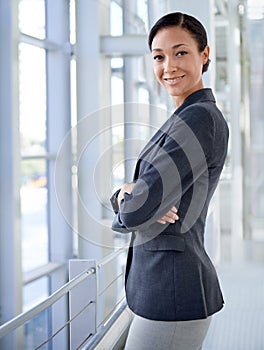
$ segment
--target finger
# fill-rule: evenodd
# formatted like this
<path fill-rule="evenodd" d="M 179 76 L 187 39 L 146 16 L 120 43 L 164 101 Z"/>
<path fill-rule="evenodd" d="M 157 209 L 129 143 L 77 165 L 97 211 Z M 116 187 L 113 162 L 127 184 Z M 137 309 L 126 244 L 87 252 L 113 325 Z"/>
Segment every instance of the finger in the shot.
<path fill-rule="evenodd" d="M 166 223 L 167 222 L 161 219 L 157 220 L 158 223 L 165 225 Z"/>
<path fill-rule="evenodd" d="M 164 220 L 165 218 L 177 220 L 179 219 L 179 216 L 174 212 L 170 211 L 164 216 Z"/>
<path fill-rule="evenodd" d="M 162 224 L 171 223 L 175 223 L 175 221 L 179 220 L 179 216 L 175 213 L 177 213 L 177 210 L 175 206 L 173 206 L 168 213 L 158 220 L 157 221 L 157 222 Z"/>
<path fill-rule="evenodd" d="M 174 217 L 167 217 L 166 221 L 170 223 L 174 224 L 176 220 Z"/>
<path fill-rule="evenodd" d="M 174 205 L 171 209 L 171 211 L 174 211 L 172 212 L 177 213 L 177 209 Z"/>
<path fill-rule="evenodd" d="M 160 219 L 162 222 L 169 223 L 175 223 L 176 219 L 175 217 L 171 217 L 166 215 Z"/>

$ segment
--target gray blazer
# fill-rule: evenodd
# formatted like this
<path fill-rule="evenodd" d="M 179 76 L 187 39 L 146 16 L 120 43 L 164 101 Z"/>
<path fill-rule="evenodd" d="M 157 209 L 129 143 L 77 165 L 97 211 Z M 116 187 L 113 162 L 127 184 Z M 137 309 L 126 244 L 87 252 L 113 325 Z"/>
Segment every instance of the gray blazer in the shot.
<path fill-rule="evenodd" d="M 134 313 L 149 319 L 168 321 L 180 321 L 206 318 L 222 308 L 224 302 L 215 269 L 204 248 L 204 229 L 209 203 L 217 185 L 226 157 L 229 132 L 226 121 L 217 107 L 211 89 L 203 89 L 192 93 L 155 134 L 140 153 L 136 166 L 134 176 L 135 185 L 131 194 L 125 193 L 119 209 L 117 202 L 118 191 L 110 198 L 115 213 L 112 229 L 119 232 L 132 232 L 131 242 L 128 254 L 126 273 L 126 293 L 128 305 Z M 163 225 L 156 222 L 174 205 L 178 208 L 179 220 L 174 224 Z"/>

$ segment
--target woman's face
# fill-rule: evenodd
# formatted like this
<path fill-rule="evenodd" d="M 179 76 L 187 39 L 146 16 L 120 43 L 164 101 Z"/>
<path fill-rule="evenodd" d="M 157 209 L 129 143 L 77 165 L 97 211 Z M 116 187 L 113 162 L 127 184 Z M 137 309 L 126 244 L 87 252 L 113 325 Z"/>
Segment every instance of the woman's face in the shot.
<path fill-rule="evenodd" d="M 154 63 L 154 72 L 157 79 L 173 98 L 177 106 L 180 106 L 189 95 L 199 89 L 203 88 L 202 75 L 202 70 L 203 66 L 207 61 L 209 57 L 209 47 L 207 46 L 203 52 L 199 52 L 197 43 L 188 31 L 176 26 L 172 27 L 169 27 L 159 30 L 152 41 L 152 55 Z"/>

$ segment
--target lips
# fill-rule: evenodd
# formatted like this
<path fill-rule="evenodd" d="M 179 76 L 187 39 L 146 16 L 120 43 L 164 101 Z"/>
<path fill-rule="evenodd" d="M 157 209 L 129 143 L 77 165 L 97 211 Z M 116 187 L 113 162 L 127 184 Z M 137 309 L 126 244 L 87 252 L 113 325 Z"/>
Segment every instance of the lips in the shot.
<path fill-rule="evenodd" d="M 176 83 L 177 83 L 183 79 L 184 75 L 182 75 L 182 76 L 170 78 L 164 78 L 164 79 L 168 84 L 172 85 Z"/>

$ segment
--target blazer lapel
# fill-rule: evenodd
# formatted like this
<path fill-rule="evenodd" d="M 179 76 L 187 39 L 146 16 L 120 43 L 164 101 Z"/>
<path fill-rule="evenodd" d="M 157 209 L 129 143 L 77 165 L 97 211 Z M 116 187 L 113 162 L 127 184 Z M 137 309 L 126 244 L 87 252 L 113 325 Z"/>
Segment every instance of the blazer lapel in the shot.
<path fill-rule="evenodd" d="M 134 181 L 138 179 L 139 174 L 140 170 L 141 160 L 146 159 L 146 158 L 156 146 L 156 145 L 161 144 L 161 140 L 165 138 L 168 134 L 171 125 L 171 121 L 170 119 L 166 121 L 162 127 L 157 131 L 146 145 L 139 154 L 134 173 L 133 180 Z"/>

